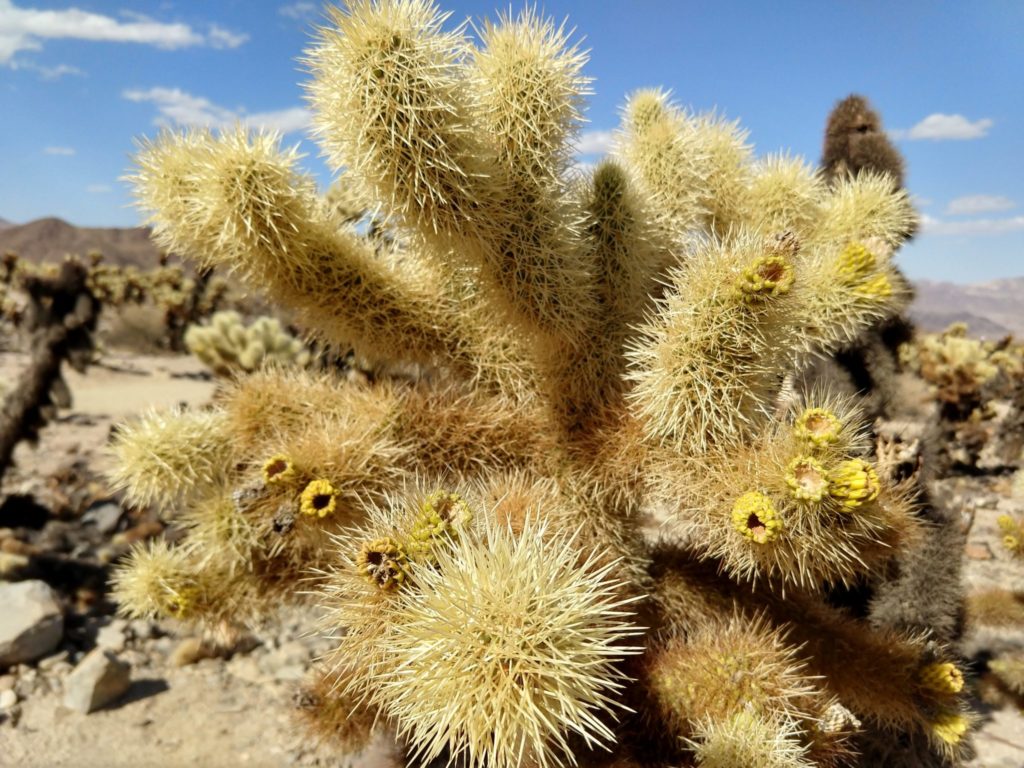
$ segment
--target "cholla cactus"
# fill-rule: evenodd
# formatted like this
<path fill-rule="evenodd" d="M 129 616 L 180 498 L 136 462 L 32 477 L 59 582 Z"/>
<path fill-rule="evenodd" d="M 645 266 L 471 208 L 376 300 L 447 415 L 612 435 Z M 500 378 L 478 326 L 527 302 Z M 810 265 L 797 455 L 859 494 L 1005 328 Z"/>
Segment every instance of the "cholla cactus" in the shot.
<path fill-rule="evenodd" d="M 186 535 L 172 552 L 142 549 L 122 566 L 116 594 L 129 615 L 159 609 L 199 622 L 245 619 L 302 589 L 323 605 L 323 630 L 336 641 L 302 703 L 319 733 L 358 748 L 377 722 L 391 724 L 414 758 L 494 768 L 524 765 L 837 765 L 850 758 L 856 727 L 930 742 L 936 754 L 954 761 L 970 720 L 961 700 L 949 651 L 919 635 L 876 629 L 827 603 L 830 587 L 855 584 L 927 532 L 915 518 L 907 491 L 872 466 L 862 418 L 853 402 L 821 393 L 785 398 L 785 378 L 903 308 L 907 298 L 891 259 L 915 213 L 887 177 L 864 173 L 826 185 L 798 158 L 755 162 L 742 130 L 716 116 L 692 116 L 656 91 L 640 92 L 628 104 L 615 156 L 580 178 L 571 168 L 571 149 L 585 92 L 584 57 L 560 28 L 530 11 L 483 26 L 477 45 L 426 0 L 357 0 L 332 14 L 307 56 L 318 137 L 366 210 L 381 209 L 397 236 L 384 254 L 340 223 L 274 136 L 244 131 L 170 133 L 142 146 L 132 181 L 161 245 L 231 270 L 284 306 L 313 334 L 378 359 L 412 361 L 430 373 L 416 380 L 357 384 L 310 371 L 270 369 L 233 381 L 210 412 L 150 417 L 118 434 L 117 477 L 130 499 L 181 508 Z M 663 517 L 665 537 L 656 543 L 646 534 L 655 512 Z"/>
<path fill-rule="evenodd" d="M 935 388 L 936 396 L 949 417 L 965 418 L 993 394 L 983 391 L 989 383 L 1009 382 L 1019 378 L 1024 372 L 1024 356 L 1020 347 L 1013 346 L 1009 340 L 1000 343 L 978 340 L 967 335 L 967 325 L 955 322 L 940 334 L 923 334 L 901 348 L 901 360 L 907 368 L 918 373 Z"/>
<path fill-rule="evenodd" d="M 261 316 L 248 325 L 244 324 L 240 314 L 233 311 L 223 311 L 214 314 L 207 325 L 192 325 L 185 332 L 185 343 L 189 351 L 197 357 L 217 375 L 230 375 L 245 371 L 253 371 L 264 365 L 275 365 L 303 367 L 311 361 L 311 354 L 301 341 L 287 332 L 276 318 Z"/>

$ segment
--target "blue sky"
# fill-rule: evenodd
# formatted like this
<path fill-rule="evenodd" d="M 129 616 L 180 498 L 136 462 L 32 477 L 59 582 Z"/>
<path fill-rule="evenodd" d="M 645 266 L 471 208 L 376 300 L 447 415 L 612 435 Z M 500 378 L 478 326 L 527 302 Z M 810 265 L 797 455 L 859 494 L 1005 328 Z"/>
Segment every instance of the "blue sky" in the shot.
<path fill-rule="evenodd" d="M 627 93 L 644 86 L 670 88 L 678 102 L 698 110 L 715 108 L 744 123 L 759 154 L 787 149 L 817 161 L 825 117 L 836 100 L 854 91 L 874 102 L 908 162 L 908 184 L 924 217 L 924 231 L 899 257 L 910 277 L 972 282 L 1024 275 L 1024 49 L 1024 3 L 1012 1 L 963 3 L 847 1 L 723 2 L 547 0 L 541 9 L 559 20 L 567 18 L 592 54 L 586 73 L 595 79 L 581 149 L 601 151 Z M 326 185 L 331 179 L 314 143 L 304 138 L 307 121 L 300 84 L 306 77 L 297 61 L 321 12 L 321 3 L 289 0 L 219 0 L 215 2 L 142 2 L 130 0 L 0 0 L 0 217 L 19 223 L 50 214 L 86 226 L 119 226 L 139 223 L 121 177 L 128 166 L 134 137 L 154 134 L 159 124 L 232 123 L 238 119 L 286 131 L 289 143 L 302 142 L 308 168 Z M 456 20 L 491 15 L 509 5 L 481 0 L 442 2 Z"/>

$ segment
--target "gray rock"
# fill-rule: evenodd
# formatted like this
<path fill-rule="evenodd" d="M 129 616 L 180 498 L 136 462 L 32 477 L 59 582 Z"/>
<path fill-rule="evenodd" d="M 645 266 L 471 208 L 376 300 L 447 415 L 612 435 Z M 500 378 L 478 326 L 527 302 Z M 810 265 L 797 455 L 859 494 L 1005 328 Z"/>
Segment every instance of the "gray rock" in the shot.
<path fill-rule="evenodd" d="M 0 692 L 0 711 L 10 709 L 18 703 L 18 696 L 14 690 L 9 689 Z"/>
<path fill-rule="evenodd" d="M 88 653 L 64 681 L 64 706 L 85 714 L 92 712 L 114 701 L 126 692 L 130 684 L 130 666 L 118 659 L 113 653 L 101 648 L 97 648 Z"/>
<path fill-rule="evenodd" d="M 63 635 L 63 616 L 56 594 L 44 581 L 31 580 L 11 583 L 0 583 L 0 669 L 20 663 L 33 661 L 51 653 L 60 642 Z"/>
<path fill-rule="evenodd" d="M 123 513 L 123 509 L 119 504 L 112 502 L 102 502 L 92 507 L 85 512 L 82 517 L 83 522 L 92 522 L 99 532 L 105 534 L 112 533 L 117 527 Z"/>
<path fill-rule="evenodd" d="M 114 622 L 100 628 L 97 633 L 96 642 L 99 647 L 116 652 L 124 650 L 126 643 L 125 633 L 123 627 Z"/>

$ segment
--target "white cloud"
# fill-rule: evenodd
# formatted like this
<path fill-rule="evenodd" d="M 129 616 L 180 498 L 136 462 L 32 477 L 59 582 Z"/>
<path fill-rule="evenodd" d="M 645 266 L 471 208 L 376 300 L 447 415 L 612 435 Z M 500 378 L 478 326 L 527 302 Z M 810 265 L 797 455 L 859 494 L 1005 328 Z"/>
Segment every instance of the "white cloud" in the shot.
<path fill-rule="evenodd" d="M 576 145 L 576 150 L 579 155 L 601 155 L 606 154 L 612 149 L 614 142 L 614 135 L 612 131 L 588 131 L 582 133 L 577 140 Z"/>
<path fill-rule="evenodd" d="M 968 140 L 986 137 L 989 130 L 995 123 L 991 118 L 982 118 L 972 122 L 967 118 L 959 114 L 948 115 L 940 113 L 935 113 L 928 116 L 909 129 L 897 129 L 889 131 L 889 135 L 896 139 L 921 140 Z"/>
<path fill-rule="evenodd" d="M 921 222 L 922 235 L 951 236 L 992 235 L 1000 235 L 1024 230 L 1024 216 L 1018 216 L 1000 219 L 978 219 L 962 221 L 946 221 L 926 215 L 922 215 Z"/>
<path fill-rule="evenodd" d="M 76 153 L 74 148 L 62 146 L 48 146 L 43 149 L 44 154 L 59 156 L 72 156 Z"/>
<path fill-rule="evenodd" d="M 241 110 L 234 110 L 217 105 L 203 97 L 195 96 L 177 88 L 154 87 L 147 90 L 134 89 L 123 92 L 123 97 L 133 102 L 150 102 L 156 105 L 160 115 L 155 122 L 161 125 L 227 127 L 239 122 L 247 126 L 288 133 L 306 129 L 310 123 L 310 112 L 305 108 L 295 107 L 279 110 L 248 114 Z"/>
<path fill-rule="evenodd" d="M 91 184 L 86 187 L 86 191 L 91 194 L 104 194 L 112 192 L 112 186 L 105 184 Z"/>
<path fill-rule="evenodd" d="M 211 47 L 219 49 L 234 49 L 245 43 L 249 39 L 249 35 L 244 33 L 235 33 L 212 23 L 207 36 L 207 41 Z"/>
<path fill-rule="evenodd" d="M 961 196 L 950 201 L 945 210 L 945 215 L 973 215 L 981 213 L 996 212 L 1009 210 L 1015 207 L 1014 201 L 1003 196 L 985 195 Z"/>
<path fill-rule="evenodd" d="M 84 76 L 85 72 L 77 67 L 65 64 L 50 66 L 41 65 L 31 61 L 11 59 L 7 64 L 8 68 L 14 70 L 20 70 L 22 69 L 37 72 L 42 80 L 56 80 L 67 75 Z"/>
<path fill-rule="evenodd" d="M 213 47 L 236 47 L 246 40 L 248 36 L 230 32 L 213 24 L 206 36 L 185 23 L 162 23 L 144 16 L 130 15 L 128 21 L 121 21 L 112 17 L 73 8 L 57 10 L 44 10 L 18 7 L 10 0 L 0 0 L 0 64 L 10 65 L 15 54 L 21 51 L 41 51 L 43 39 L 71 39 L 112 42 L 128 42 L 152 45 L 162 48 L 171 49 L 200 45 L 209 45 Z"/>
<path fill-rule="evenodd" d="M 281 6 L 278 10 L 281 15 L 294 19 L 303 20 L 310 18 L 317 12 L 317 4 L 313 2 L 299 1 L 301 2 L 294 2 Z"/>

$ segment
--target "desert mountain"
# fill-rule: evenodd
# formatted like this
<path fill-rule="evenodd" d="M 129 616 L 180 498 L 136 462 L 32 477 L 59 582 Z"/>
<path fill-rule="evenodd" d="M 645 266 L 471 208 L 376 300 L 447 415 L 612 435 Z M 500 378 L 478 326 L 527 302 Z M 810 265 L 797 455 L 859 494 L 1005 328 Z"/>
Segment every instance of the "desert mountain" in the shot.
<path fill-rule="evenodd" d="M 103 252 L 106 262 L 116 264 L 134 264 L 141 267 L 156 265 L 160 251 L 150 241 L 148 228 L 100 228 L 78 227 L 58 218 L 49 217 L 18 225 L 0 225 L 0 252 L 12 251 L 24 258 L 34 262 L 59 261 L 67 254 L 86 255 L 91 249 Z"/>
<path fill-rule="evenodd" d="M 911 317 L 923 330 L 940 331 L 953 322 L 966 322 L 972 335 L 997 338 L 1012 332 L 1019 338 L 1024 338 L 1024 276 L 969 285 L 923 280 L 915 282 L 917 296 L 910 310 Z M 160 251 L 149 240 L 149 228 L 95 228 L 77 227 L 58 218 L 49 217 L 22 224 L 13 224 L 0 217 L 0 252 L 13 251 L 32 261 L 58 261 L 69 253 L 85 254 L 94 249 L 101 251 L 109 263 L 132 264 L 143 267 L 156 265 Z"/>
<path fill-rule="evenodd" d="M 992 339 L 1011 333 L 1020 338 L 1024 338 L 1024 276 L 967 285 L 921 280 L 915 282 L 916 298 L 910 309 L 911 318 L 924 330 L 935 331 L 941 330 L 953 322 L 966 322 L 972 335 L 981 336 Z"/>

